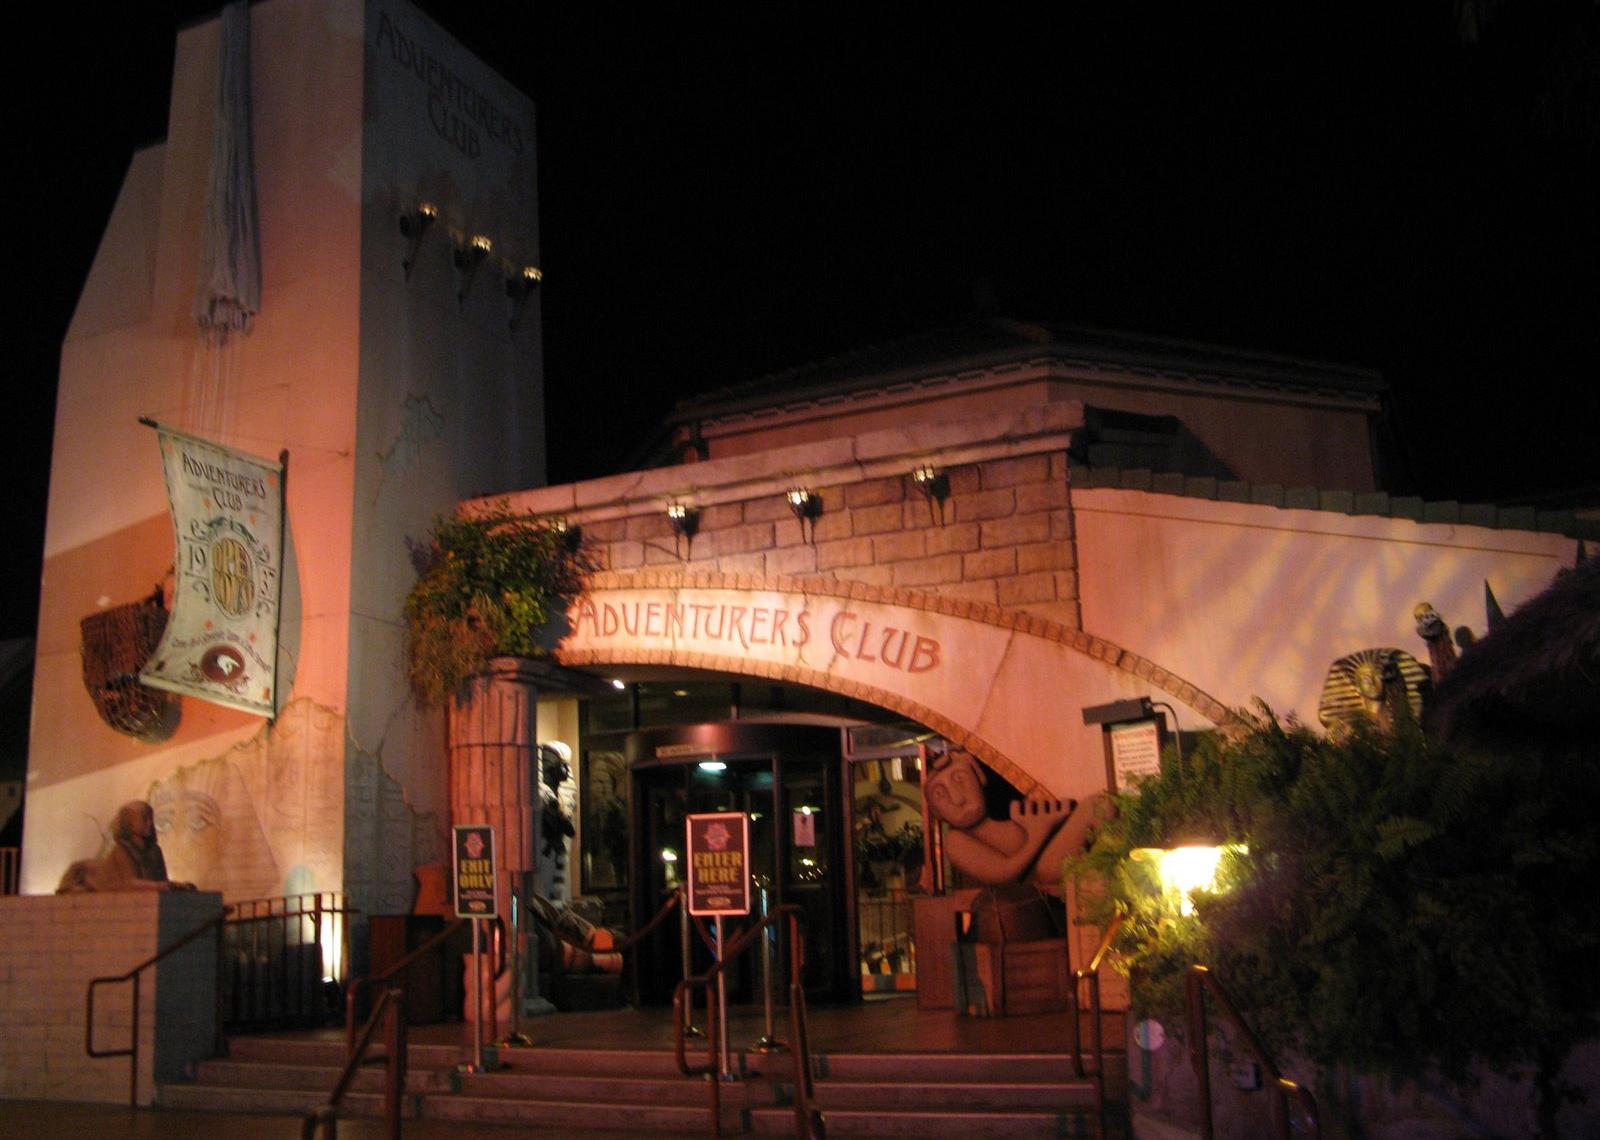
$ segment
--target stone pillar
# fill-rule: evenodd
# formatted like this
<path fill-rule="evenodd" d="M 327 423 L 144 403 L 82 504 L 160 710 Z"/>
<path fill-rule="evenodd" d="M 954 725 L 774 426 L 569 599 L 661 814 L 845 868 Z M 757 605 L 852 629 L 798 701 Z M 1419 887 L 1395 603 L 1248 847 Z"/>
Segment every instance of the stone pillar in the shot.
<path fill-rule="evenodd" d="M 450 802 L 452 824 L 489 824 L 495 829 L 497 871 L 497 904 L 512 960 L 494 988 L 499 1037 L 516 1031 L 514 981 L 521 965 L 516 959 L 520 940 L 512 927 L 512 896 L 525 897 L 538 863 L 541 811 L 538 783 L 540 772 L 536 733 L 537 689 L 529 660 L 505 657 L 492 660 L 487 672 L 473 679 L 462 697 L 452 700 L 449 712 Z"/>

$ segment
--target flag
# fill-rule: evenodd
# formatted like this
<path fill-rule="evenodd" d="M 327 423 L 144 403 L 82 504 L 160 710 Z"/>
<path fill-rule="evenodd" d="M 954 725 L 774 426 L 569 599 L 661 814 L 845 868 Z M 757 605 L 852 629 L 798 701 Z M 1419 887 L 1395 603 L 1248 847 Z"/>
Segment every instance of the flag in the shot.
<path fill-rule="evenodd" d="M 277 696 L 275 672 L 280 599 L 284 489 L 284 466 L 163 427 L 157 428 L 176 540 L 172 612 L 160 643 L 140 674 L 141 683 L 269 717 L 276 715 Z"/>

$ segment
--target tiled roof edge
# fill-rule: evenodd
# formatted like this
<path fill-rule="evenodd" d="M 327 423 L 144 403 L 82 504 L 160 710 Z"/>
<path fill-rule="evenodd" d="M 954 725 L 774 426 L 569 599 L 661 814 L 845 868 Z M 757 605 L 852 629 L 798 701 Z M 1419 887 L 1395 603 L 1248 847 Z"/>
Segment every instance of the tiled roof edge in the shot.
<path fill-rule="evenodd" d="M 1569 510 L 1537 510 L 1531 507 L 1427 500 L 1381 492 L 1364 493 L 1210 478 L 1115 467 L 1088 467 L 1072 465 L 1071 485 L 1078 489 L 1127 489 L 1218 501 L 1247 503 L 1290 509 L 1309 509 L 1354 515 L 1399 518 L 1425 523 L 1453 524 L 1557 534 L 1577 539 L 1600 540 L 1600 520 L 1579 518 Z"/>

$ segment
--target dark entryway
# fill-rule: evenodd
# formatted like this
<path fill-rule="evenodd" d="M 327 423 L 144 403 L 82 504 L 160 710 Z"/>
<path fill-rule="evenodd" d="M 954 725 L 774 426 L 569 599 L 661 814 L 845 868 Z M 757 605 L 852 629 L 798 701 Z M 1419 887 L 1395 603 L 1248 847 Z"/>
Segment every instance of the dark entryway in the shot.
<path fill-rule="evenodd" d="M 855 954 L 848 941 L 844 832 L 840 778 L 841 733 L 838 727 L 740 721 L 647 729 L 629 734 L 625 748 L 632 781 L 631 903 L 635 928 L 652 918 L 680 879 L 677 862 L 683 848 L 685 815 L 713 811 L 739 811 L 751 814 L 752 865 L 772 907 L 793 903 L 802 907 L 805 942 L 803 976 L 808 996 L 821 1001 L 849 1001 L 858 995 Z M 683 972 L 677 923 L 668 923 L 643 945 L 635 958 L 641 1002 L 667 1002 Z M 730 977 L 730 997 L 740 1001 L 760 1000 L 754 957 Z M 691 942 L 692 968 L 697 974 L 710 965 L 710 954 L 696 936 Z M 781 939 L 775 977 L 785 978 L 787 948 Z M 744 923 L 729 920 L 729 938 Z"/>

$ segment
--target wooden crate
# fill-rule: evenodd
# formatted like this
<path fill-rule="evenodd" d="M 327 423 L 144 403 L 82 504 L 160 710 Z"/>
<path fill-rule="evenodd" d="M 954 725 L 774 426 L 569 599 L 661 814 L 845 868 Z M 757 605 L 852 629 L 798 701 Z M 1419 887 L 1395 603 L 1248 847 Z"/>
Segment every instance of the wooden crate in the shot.
<path fill-rule="evenodd" d="M 956 945 L 957 967 L 957 1010 L 973 1016 L 1002 1016 L 1065 1011 L 1069 1006 L 1071 980 L 1065 940 L 1020 942 L 961 942 Z"/>

